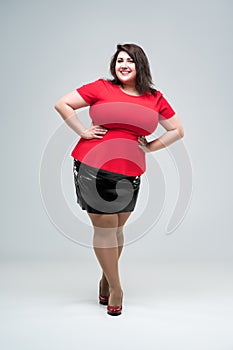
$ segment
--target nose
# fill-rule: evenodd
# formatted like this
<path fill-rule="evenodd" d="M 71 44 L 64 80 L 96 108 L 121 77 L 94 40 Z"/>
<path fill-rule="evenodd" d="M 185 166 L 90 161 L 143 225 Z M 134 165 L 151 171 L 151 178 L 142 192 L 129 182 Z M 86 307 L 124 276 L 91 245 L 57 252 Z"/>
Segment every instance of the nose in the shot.
<path fill-rule="evenodd" d="M 121 67 L 127 67 L 127 61 L 125 60 L 121 62 Z"/>

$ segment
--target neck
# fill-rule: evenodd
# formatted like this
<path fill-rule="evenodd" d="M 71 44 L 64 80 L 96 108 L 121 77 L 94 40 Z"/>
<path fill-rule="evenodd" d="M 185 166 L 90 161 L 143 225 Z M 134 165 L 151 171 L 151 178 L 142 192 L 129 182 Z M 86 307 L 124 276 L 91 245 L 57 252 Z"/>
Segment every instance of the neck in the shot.
<path fill-rule="evenodd" d="M 137 91 L 135 86 L 133 83 L 132 85 L 128 84 L 121 84 L 122 89 L 127 92 L 130 93 L 137 95 L 139 95 L 138 91 Z"/>

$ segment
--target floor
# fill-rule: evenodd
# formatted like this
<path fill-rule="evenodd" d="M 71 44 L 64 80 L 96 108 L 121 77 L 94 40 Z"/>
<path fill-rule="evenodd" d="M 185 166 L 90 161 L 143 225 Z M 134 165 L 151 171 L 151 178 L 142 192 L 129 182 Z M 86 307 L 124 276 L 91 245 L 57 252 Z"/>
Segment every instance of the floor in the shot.
<path fill-rule="evenodd" d="M 98 283 L 100 272 L 94 265 L 78 262 L 6 262 L 0 264 L 0 349 L 5 350 L 36 350 L 111 349 L 115 349 L 200 350 L 233 350 L 233 264 L 227 263 L 178 263 L 162 264 L 150 263 L 126 265 L 120 267 L 122 284 L 124 295 L 122 315 L 115 317 L 107 315 L 105 306 L 98 304 L 97 297 Z"/>

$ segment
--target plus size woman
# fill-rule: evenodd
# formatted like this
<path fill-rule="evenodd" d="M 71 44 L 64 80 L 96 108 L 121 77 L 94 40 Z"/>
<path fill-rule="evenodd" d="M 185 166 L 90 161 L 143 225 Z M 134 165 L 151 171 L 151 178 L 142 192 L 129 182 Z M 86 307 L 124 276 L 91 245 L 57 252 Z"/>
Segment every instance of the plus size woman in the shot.
<path fill-rule="evenodd" d="M 148 60 L 145 53 L 141 47 L 135 44 L 119 44 L 110 62 L 110 71 L 113 79 L 99 79 L 81 86 L 60 98 L 55 105 L 55 108 L 68 125 L 78 134 L 80 138 L 71 154 L 74 159 L 73 167 L 74 181 L 77 197 L 77 201 L 81 208 L 87 212 L 93 226 L 93 246 L 95 253 L 103 272 L 99 285 L 99 302 L 107 307 L 107 314 L 115 316 L 122 314 L 122 306 L 123 294 L 118 267 L 118 262 L 124 243 L 123 229 L 126 222 L 134 210 L 138 197 L 140 187 L 141 175 L 146 171 L 146 152 L 153 152 L 168 146 L 177 140 L 183 137 L 183 128 L 174 110 L 161 92 L 153 87 L 152 79 Z M 85 127 L 77 116 L 75 110 L 90 106 L 89 112 L 92 123 L 90 127 Z M 148 143 L 146 137 L 154 132 L 159 122 L 165 130 L 164 134 Z"/>

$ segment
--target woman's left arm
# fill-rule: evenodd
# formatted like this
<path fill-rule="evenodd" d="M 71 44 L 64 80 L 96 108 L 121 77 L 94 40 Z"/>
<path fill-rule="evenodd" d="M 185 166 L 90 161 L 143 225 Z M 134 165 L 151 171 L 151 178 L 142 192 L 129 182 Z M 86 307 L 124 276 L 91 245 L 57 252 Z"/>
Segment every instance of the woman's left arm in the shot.
<path fill-rule="evenodd" d="M 138 140 L 139 144 L 144 151 L 147 152 L 153 152 L 159 150 L 168 146 L 180 139 L 184 136 L 184 133 L 183 128 L 177 116 L 175 114 L 174 116 L 168 119 L 162 120 L 159 122 L 167 131 L 162 135 L 158 138 L 152 141 L 148 142 L 146 141 L 145 137 L 139 137 Z"/>

